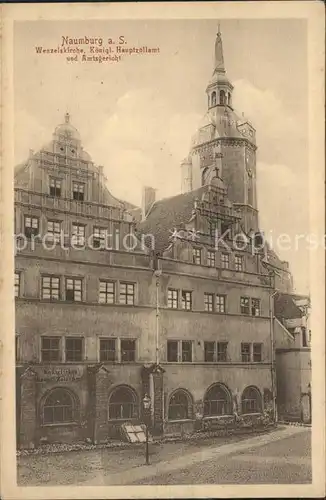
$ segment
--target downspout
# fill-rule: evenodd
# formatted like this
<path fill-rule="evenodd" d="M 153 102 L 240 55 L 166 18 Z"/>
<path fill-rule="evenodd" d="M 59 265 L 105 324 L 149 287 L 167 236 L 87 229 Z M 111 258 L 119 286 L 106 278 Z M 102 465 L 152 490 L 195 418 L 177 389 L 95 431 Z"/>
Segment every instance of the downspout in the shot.
<path fill-rule="evenodd" d="M 278 293 L 275 291 L 270 294 L 270 328 L 271 350 L 271 378 L 272 388 L 273 408 L 273 412 L 276 423 L 278 419 L 276 400 L 276 392 L 275 369 L 275 352 L 274 329 L 274 296 Z"/>

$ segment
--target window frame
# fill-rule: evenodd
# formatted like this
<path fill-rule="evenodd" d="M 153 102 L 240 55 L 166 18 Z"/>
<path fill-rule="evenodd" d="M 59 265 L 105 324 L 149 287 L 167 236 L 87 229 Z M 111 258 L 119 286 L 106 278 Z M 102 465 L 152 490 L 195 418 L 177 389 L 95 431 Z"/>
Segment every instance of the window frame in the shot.
<path fill-rule="evenodd" d="M 93 229 L 92 239 L 93 241 L 93 248 L 100 249 L 106 248 L 106 244 L 108 235 L 108 229 L 104 227 L 96 226 L 94 226 Z M 95 231 L 98 231 L 98 235 L 96 235 Z M 102 232 L 104 232 L 104 236 L 101 235 Z M 99 243 L 98 247 L 97 243 Z"/>
<path fill-rule="evenodd" d="M 133 363 L 137 362 L 137 339 L 133 338 L 120 338 L 120 363 Z M 133 343 L 133 349 L 123 349 L 123 342 L 128 342 Z M 124 359 L 123 353 L 125 352 L 132 352 L 133 354 L 133 359 Z"/>
<path fill-rule="evenodd" d="M 194 247 L 193 250 L 193 264 L 197 265 L 201 265 L 202 263 L 202 249 L 197 247 Z"/>
<path fill-rule="evenodd" d="M 216 360 L 216 342 L 214 341 L 204 341 L 204 362 L 207 363 L 214 363 Z M 207 359 L 207 353 L 213 354 L 212 355 L 212 359 Z M 210 344 L 211 349 L 208 349 L 208 344 Z"/>
<path fill-rule="evenodd" d="M 40 338 L 40 362 L 43 363 L 58 363 L 62 361 L 62 337 L 53 335 L 49 336 L 42 335 Z M 51 341 L 55 341 L 59 343 L 57 348 L 50 348 L 52 347 L 45 348 L 43 345 L 44 340 L 45 341 L 50 341 L 50 346 L 51 346 Z M 44 352 L 53 353 L 53 352 L 57 352 L 58 356 L 53 359 L 51 359 L 51 355 L 50 354 L 50 359 L 44 359 Z"/>
<path fill-rule="evenodd" d="M 119 304 L 126 305 L 135 305 L 136 301 L 136 283 L 132 282 L 122 281 L 120 281 L 119 286 Z M 132 297 L 132 303 L 128 302 L 128 297 Z M 129 293 L 128 290 L 129 287 L 132 287 L 132 293 Z M 122 292 L 122 287 L 125 287 L 125 293 Z M 126 298 L 123 301 L 122 298 Z"/>
<path fill-rule="evenodd" d="M 60 198 L 62 193 L 62 179 L 56 177 L 50 176 L 49 179 L 49 194 L 51 197 L 55 197 Z M 58 188 L 57 183 L 59 183 L 59 187 Z M 51 184 L 53 183 L 54 185 L 52 186 Z M 52 193 L 51 191 L 52 189 Z"/>
<path fill-rule="evenodd" d="M 182 310 L 189 311 L 193 310 L 192 309 L 192 291 L 186 290 L 182 290 L 181 293 L 181 302 Z"/>
<path fill-rule="evenodd" d="M 216 266 L 216 255 L 215 251 L 211 250 L 208 250 L 207 253 L 207 261 L 208 267 L 215 268 Z"/>
<path fill-rule="evenodd" d="M 239 272 L 243 272 L 244 270 L 244 259 L 242 255 L 235 255 L 235 259 L 234 261 L 235 267 L 235 271 Z"/>
<path fill-rule="evenodd" d="M 222 252 L 221 255 L 221 268 L 224 269 L 230 269 L 230 254 L 225 252 Z"/>
<path fill-rule="evenodd" d="M 75 247 L 83 247 L 85 246 L 86 238 L 86 224 L 84 224 L 77 222 L 73 222 L 72 225 L 72 242 Z M 82 229 L 82 231 L 81 232 L 78 230 Z"/>
<path fill-rule="evenodd" d="M 99 279 L 99 289 L 98 302 L 101 304 L 115 304 L 116 302 L 116 282 L 111 280 Z M 108 291 L 108 285 L 112 285 L 113 292 L 109 291 Z M 101 294 L 105 294 L 105 299 L 103 302 L 101 299 Z M 105 291 L 101 290 L 101 285 L 102 285 L 105 284 Z M 108 301 L 108 297 L 112 297 L 112 300 Z"/>
<path fill-rule="evenodd" d="M 216 294 L 215 297 L 215 311 L 216 313 L 225 314 L 226 312 L 226 295 L 224 294 Z"/>
<path fill-rule="evenodd" d="M 168 421 L 173 422 L 188 420 L 191 420 L 192 416 L 192 402 L 189 395 L 185 390 L 181 389 L 176 389 L 171 395 L 169 399 L 168 406 L 168 413 L 167 417 Z M 176 398 L 178 395 L 180 398 L 180 395 L 184 396 L 187 405 L 181 404 Z M 175 408 L 179 409 L 180 407 L 182 408 L 181 415 L 177 410 L 177 414 L 173 413 Z M 178 402 L 174 402 L 175 399 Z M 179 417 L 178 414 L 179 413 Z"/>
<path fill-rule="evenodd" d="M 113 337 L 99 337 L 98 353 L 99 362 L 108 363 L 113 363 L 117 362 L 117 353 L 118 355 L 117 346 L 117 338 Z M 102 342 L 112 342 L 114 347 L 114 349 L 101 349 L 101 346 Z M 110 360 L 110 356 L 105 357 L 104 355 L 103 357 L 100 355 L 104 353 L 113 353 L 113 357 L 112 355 Z"/>
<path fill-rule="evenodd" d="M 206 312 L 214 312 L 215 310 L 215 294 L 213 293 L 206 293 L 205 291 L 204 296 L 204 308 Z"/>
<path fill-rule="evenodd" d="M 227 362 L 228 360 L 228 342 L 224 341 L 217 341 L 216 344 L 216 362 L 220 363 Z M 226 348 L 221 350 L 218 348 L 222 346 Z"/>
<path fill-rule="evenodd" d="M 51 219 L 48 219 L 47 222 L 47 235 L 50 240 L 56 243 L 60 243 L 61 239 L 61 235 L 62 221 L 55 220 Z M 56 231 L 54 226 L 58 224 L 59 226 L 59 231 Z M 49 223 L 53 225 L 53 230 L 51 231 L 49 227 Z M 50 239 L 49 237 L 50 235 Z"/>
<path fill-rule="evenodd" d="M 178 309 L 179 307 L 179 290 L 177 289 L 172 288 L 168 288 L 167 307 L 170 309 Z M 175 293 L 175 297 L 174 295 Z"/>
<path fill-rule="evenodd" d="M 251 303 L 250 298 L 251 297 L 245 296 L 241 296 L 240 299 L 240 313 L 247 316 L 250 316 Z M 246 302 L 248 303 L 245 303 Z M 249 312 L 246 312 L 247 311 Z"/>
<path fill-rule="evenodd" d="M 255 363 L 259 363 L 263 361 L 263 343 L 259 342 L 254 342 L 252 345 L 252 361 Z M 255 348 L 256 348 L 259 347 L 259 353 L 255 352 Z M 255 359 L 255 356 L 256 358 L 258 354 L 259 358 L 260 359 Z"/>
<path fill-rule="evenodd" d="M 85 187 L 86 187 L 85 183 L 77 181 L 73 181 L 72 184 L 72 197 L 74 201 L 78 201 L 80 202 L 85 201 Z M 77 189 L 74 188 L 77 187 Z M 78 189 L 81 188 L 83 189 Z"/>
<path fill-rule="evenodd" d="M 41 278 L 41 298 L 42 300 L 55 301 L 61 300 L 61 277 L 57 275 L 47 275 L 49 274 L 43 275 L 42 273 Z M 50 280 L 50 285 L 47 287 L 44 286 L 44 279 L 46 279 Z M 58 280 L 58 286 L 57 288 L 52 285 L 52 280 Z M 53 289 L 58 291 L 58 296 L 53 298 L 52 293 Z M 44 297 L 44 290 L 49 290 L 50 297 Z"/>
<path fill-rule="evenodd" d="M 64 297 L 66 302 L 83 302 L 83 278 L 79 277 L 67 277 L 66 275 L 65 280 L 65 295 Z M 73 281 L 73 287 L 72 291 L 74 292 L 74 297 L 73 299 L 69 298 L 67 298 L 67 291 L 71 291 L 72 290 L 67 288 L 68 282 L 69 281 Z M 78 290 L 78 287 L 75 291 L 75 283 L 76 281 L 80 281 L 80 290 Z M 76 300 L 75 296 L 75 292 L 80 292 L 80 300 Z"/>
<path fill-rule="evenodd" d="M 82 363 L 85 359 L 85 338 L 82 336 L 71 336 L 67 335 L 69 336 L 64 337 L 64 350 L 65 362 L 72 363 Z M 77 351 L 78 352 L 80 351 L 80 358 L 76 359 L 68 359 L 67 353 L 70 352 L 75 352 L 74 349 L 67 349 L 67 341 L 69 342 L 71 341 L 76 342 L 74 341 L 79 341 L 81 342 L 81 346 L 80 350 Z M 75 358 L 75 354 L 73 357 Z"/>
<path fill-rule="evenodd" d="M 261 299 L 257 298 L 251 298 L 250 302 L 250 306 L 251 316 L 257 317 L 261 316 Z"/>
<path fill-rule="evenodd" d="M 40 232 L 40 218 L 39 216 L 29 215 L 24 215 L 24 233 L 25 237 L 29 239 L 33 236 L 34 237 L 39 236 Z M 37 227 L 33 227 L 33 221 L 37 221 Z M 27 220 L 29 220 L 30 218 L 30 225 L 27 225 Z M 27 230 L 30 229 L 30 231 Z"/>
<path fill-rule="evenodd" d="M 62 426 L 69 425 L 78 423 L 76 417 L 78 408 L 75 396 L 67 388 L 63 387 L 57 387 L 50 390 L 43 401 L 42 408 L 42 427 L 53 426 Z M 45 417 L 45 408 L 59 408 L 70 408 L 71 416 L 72 417 L 68 419 L 58 420 L 51 419 L 51 421 L 47 421 Z M 53 405 L 45 405 L 49 397 L 59 391 L 65 393 L 69 396 L 71 405 L 63 405 L 59 406 Z"/>
<path fill-rule="evenodd" d="M 251 344 L 252 343 L 246 342 L 241 342 L 241 362 L 244 363 L 251 363 L 252 354 L 251 356 L 252 349 Z M 248 346 L 248 353 L 245 349 L 245 346 Z M 245 357 L 246 356 L 248 357 Z"/>
<path fill-rule="evenodd" d="M 168 363 L 193 363 L 194 361 L 194 344 L 193 340 L 183 339 L 167 339 L 166 344 L 166 359 Z M 171 352 L 169 349 L 169 345 L 171 345 L 175 344 L 177 348 L 173 353 L 177 355 L 175 360 L 171 360 L 169 355 Z M 185 343 L 190 345 L 190 350 L 189 348 L 188 353 L 190 353 L 190 360 L 185 360 L 184 357 L 184 353 L 188 351 L 184 351 L 184 347 Z"/>

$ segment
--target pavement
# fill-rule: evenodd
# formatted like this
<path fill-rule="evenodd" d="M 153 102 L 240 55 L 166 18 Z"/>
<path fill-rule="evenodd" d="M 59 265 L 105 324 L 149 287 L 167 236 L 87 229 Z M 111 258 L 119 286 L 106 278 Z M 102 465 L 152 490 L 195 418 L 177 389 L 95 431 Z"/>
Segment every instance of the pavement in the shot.
<path fill-rule="evenodd" d="M 144 465 L 144 449 L 113 450 L 98 450 L 26 457 L 18 459 L 18 485 L 59 485 L 90 486 L 144 484 L 216 484 L 223 483 L 240 484 L 265 482 L 274 483 L 300 483 L 311 482 L 310 443 L 310 428 L 285 426 L 269 433 L 239 439 L 229 438 L 227 442 L 215 438 L 199 442 L 166 443 L 160 446 L 151 445 L 150 465 Z"/>

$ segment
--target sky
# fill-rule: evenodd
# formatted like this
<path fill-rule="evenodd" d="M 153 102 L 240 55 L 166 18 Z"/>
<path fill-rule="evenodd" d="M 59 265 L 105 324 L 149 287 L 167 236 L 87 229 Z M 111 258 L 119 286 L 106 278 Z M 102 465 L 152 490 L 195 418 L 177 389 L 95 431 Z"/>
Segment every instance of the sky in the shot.
<path fill-rule="evenodd" d="M 180 161 L 188 154 L 191 140 L 207 108 L 206 87 L 213 71 L 215 37 L 219 21 L 222 34 L 226 71 L 234 86 L 233 105 L 238 114 L 244 113 L 256 129 L 257 145 L 257 183 L 260 226 L 272 244 L 281 233 L 289 235 L 291 243 L 275 248 L 281 258 L 290 261 L 296 292 L 309 294 L 309 260 L 308 245 L 301 239 L 295 244 L 296 235 L 309 235 L 308 191 L 308 117 L 307 36 L 305 20 L 252 20 L 211 19 L 205 20 L 91 21 L 38 21 L 14 23 L 15 163 L 25 161 L 31 149 L 37 150 L 50 141 L 55 127 L 63 121 L 64 115 L 68 110 L 73 125 L 79 130 L 84 148 L 98 165 L 103 165 L 108 187 L 114 195 L 140 206 L 143 184 L 156 187 L 158 198 L 179 194 L 181 187 Z M 125 56 L 119 63 L 68 63 L 63 55 L 36 55 L 35 46 L 55 48 L 62 43 L 62 36 L 116 38 L 122 35 L 126 38 L 128 47 L 137 46 L 160 47 L 159 54 Z"/>

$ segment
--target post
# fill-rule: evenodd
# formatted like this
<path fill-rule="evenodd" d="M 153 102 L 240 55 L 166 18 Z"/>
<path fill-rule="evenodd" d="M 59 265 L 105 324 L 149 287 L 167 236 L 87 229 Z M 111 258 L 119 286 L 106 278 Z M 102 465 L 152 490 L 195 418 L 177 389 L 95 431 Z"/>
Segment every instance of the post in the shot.
<path fill-rule="evenodd" d="M 146 465 L 149 465 L 149 441 L 148 424 L 148 420 L 146 423 Z"/>

